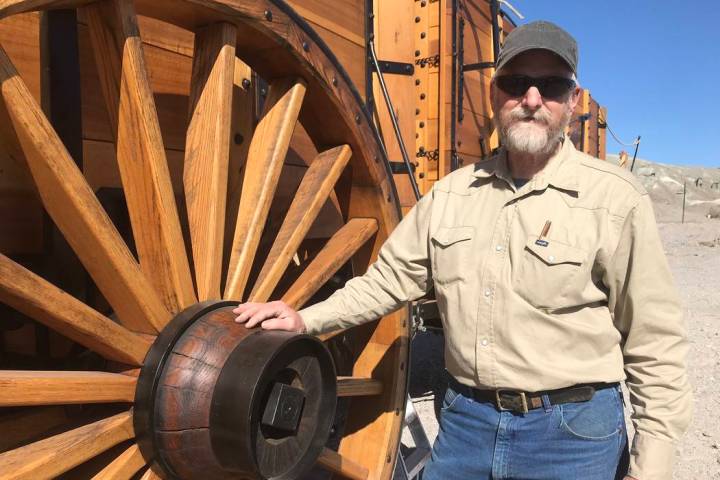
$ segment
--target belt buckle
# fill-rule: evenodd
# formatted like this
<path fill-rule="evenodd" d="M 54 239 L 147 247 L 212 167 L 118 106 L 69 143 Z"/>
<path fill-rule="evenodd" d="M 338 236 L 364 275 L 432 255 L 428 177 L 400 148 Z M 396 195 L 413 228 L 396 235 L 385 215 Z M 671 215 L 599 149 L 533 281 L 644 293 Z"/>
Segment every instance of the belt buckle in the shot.
<path fill-rule="evenodd" d="M 496 401 L 497 406 L 500 411 L 518 411 L 513 408 L 507 408 L 503 406 L 502 402 L 501 393 L 505 392 L 517 395 L 521 401 L 521 408 L 520 413 L 527 413 L 529 412 L 527 400 L 525 392 L 508 389 L 499 389 L 495 391 Z"/>

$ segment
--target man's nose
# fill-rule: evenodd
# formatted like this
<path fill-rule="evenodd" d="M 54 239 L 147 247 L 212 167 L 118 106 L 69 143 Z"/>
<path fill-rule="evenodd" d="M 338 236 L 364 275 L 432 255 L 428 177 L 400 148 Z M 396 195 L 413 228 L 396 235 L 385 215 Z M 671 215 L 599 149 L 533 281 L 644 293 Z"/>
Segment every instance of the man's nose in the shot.
<path fill-rule="evenodd" d="M 524 95 L 522 101 L 522 103 L 526 108 L 534 110 L 540 108 L 542 105 L 542 96 L 536 86 L 530 86 Z"/>

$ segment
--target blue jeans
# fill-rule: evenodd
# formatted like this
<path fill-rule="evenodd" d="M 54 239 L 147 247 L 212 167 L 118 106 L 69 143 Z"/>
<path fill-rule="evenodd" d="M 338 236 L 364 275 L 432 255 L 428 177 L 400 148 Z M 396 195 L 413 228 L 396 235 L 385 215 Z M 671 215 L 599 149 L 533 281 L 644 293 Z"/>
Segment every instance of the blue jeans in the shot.
<path fill-rule="evenodd" d="M 543 399 L 544 407 L 532 410 L 525 414 L 497 410 L 493 403 L 474 401 L 467 388 L 453 381 L 445 395 L 439 423 L 440 430 L 433 447 L 431 459 L 424 469 L 422 480 L 520 479 L 552 480 L 556 479 L 611 480 L 623 477 L 621 457 L 627 461 L 627 434 L 624 420 L 622 395 L 619 386 L 598 390 L 590 401 L 585 402 L 550 405 L 546 395 Z"/>

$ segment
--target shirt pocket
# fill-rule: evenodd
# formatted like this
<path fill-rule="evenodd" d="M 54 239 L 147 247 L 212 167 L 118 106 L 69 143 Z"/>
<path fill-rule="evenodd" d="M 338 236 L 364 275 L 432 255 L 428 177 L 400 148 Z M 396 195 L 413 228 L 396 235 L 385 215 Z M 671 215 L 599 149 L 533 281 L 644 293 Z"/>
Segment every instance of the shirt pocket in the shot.
<path fill-rule="evenodd" d="M 440 227 L 432 236 L 433 249 L 434 253 L 433 272 L 435 282 L 446 284 L 462 279 L 467 269 L 471 256 L 472 239 L 474 238 L 475 230 L 473 226 L 462 226 L 458 227 Z"/>
<path fill-rule="evenodd" d="M 540 240 L 535 235 L 528 238 L 515 276 L 514 287 L 515 292 L 535 307 L 548 309 L 572 306 L 573 291 L 579 291 L 580 287 L 578 283 L 581 270 L 587 258 L 587 252 L 576 247 L 551 239 Z"/>

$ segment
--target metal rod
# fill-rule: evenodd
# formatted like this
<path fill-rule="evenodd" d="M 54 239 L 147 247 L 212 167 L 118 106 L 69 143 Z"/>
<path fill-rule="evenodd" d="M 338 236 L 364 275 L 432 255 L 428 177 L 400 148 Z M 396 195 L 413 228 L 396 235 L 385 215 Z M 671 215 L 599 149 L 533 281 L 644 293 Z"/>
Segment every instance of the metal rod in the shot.
<path fill-rule="evenodd" d="M 499 55 L 500 43 L 499 45 L 500 37 L 500 33 L 499 22 L 498 18 L 500 13 L 499 4 L 498 0 L 490 0 L 490 4 L 492 21 L 493 47 L 493 60 L 496 65 Z"/>
<path fill-rule="evenodd" d="M 456 147 L 456 134 L 457 112 L 457 82 L 458 78 L 457 49 L 457 43 L 458 39 L 457 32 L 458 0 L 451 0 L 451 25 L 452 47 L 451 82 L 451 107 L 450 130 L 450 171 L 456 170 L 459 166 Z"/>
<path fill-rule="evenodd" d="M 401 133 L 392 103 L 380 68 L 375 50 L 374 42 L 371 39 L 368 44 L 374 66 L 391 120 L 398 144 L 405 164 L 407 169 L 411 184 L 416 200 L 419 200 L 421 196 L 413 171 L 410 161 Z"/>
<path fill-rule="evenodd" d="M 639 134 L 638 136 L 635 143 L 635 149 L 632 162 L 631 165 L 630 170 L 632 173 L 635 163 L 635 162 L 637 155 L 641 137 Z"/>
<path fill-rule="evenodd" d="M 686 193 L 686 181 L 684 181 L 683 184 L 683 195 L 682 212 L 682 216 L 681 223 L 683 223 L 684 225 L 685 215 Z"/>

